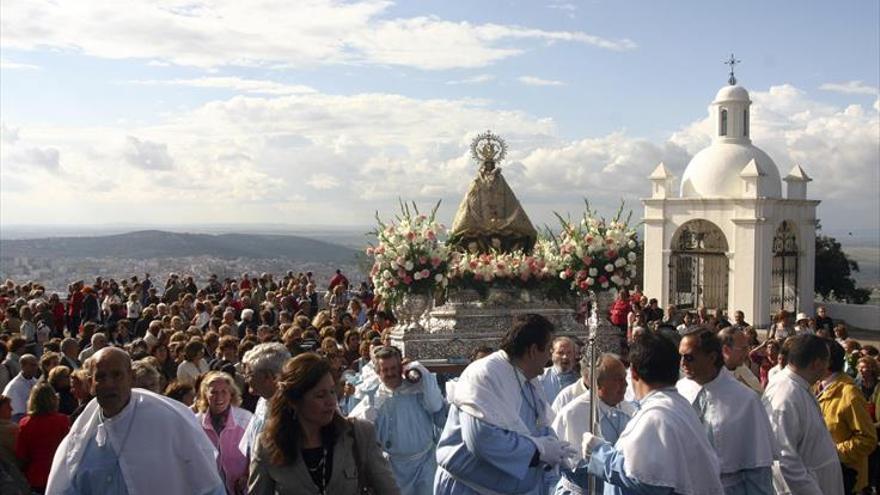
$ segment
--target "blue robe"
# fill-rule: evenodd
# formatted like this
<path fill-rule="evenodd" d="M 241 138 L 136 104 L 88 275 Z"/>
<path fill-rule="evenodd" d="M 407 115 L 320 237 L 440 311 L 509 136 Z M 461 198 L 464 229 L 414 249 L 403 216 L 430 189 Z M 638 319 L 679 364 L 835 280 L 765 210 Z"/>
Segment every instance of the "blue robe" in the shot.
<path fill-rule="evenodd" d="M 617 450 L 608 442 L 593 451 L 588 466 L 588 471 L 605 481 L 603 495 L 671 495 L 675 493 L 673 488 L 649 485 L 628 477 L 624 471 L 624 454 Z"/>
<path fill-rule="evenodd" d="M 560 482 L 556 487 L 555 495 L 578 495 L 582 493 L 587 493 L 589 473 L 588 463 L 581 459 L 573 471 L 562 470 L 561 475 L 565 480 Z M 613 444 L 617 440 L 631 418 L 628 414 L 618 408 L 609 408 L 605 410 L 599 409 L 599 424 L 602 437 L 607 441 Z M 602 479 L 597 479 L 597 493 L 603 493 L 604 485 Z M 566 487 L 570 484 L 576 485 L 581 490 L 571 490 Z M 588 422 L 588 417 L 583 419 Z"/>
<path fill-rule="evenodd" d="M 402 495 L 431 495 L 436 467 L 436 441 L 446 419 L 445 404 L 433 374 L 427 374 L 419 385 L 405 383 L 380 404 L 374 423 L 380 447 L 388 459 Z M 403 388 L 432 389 L 427 393 L 408 391 Z"/>
<path fill-rule="evenodd" d="M 95 495 L 109 494 L 124 495 L 128 494 L 119 463 L 119 459 L 108 441 L 102 446 L 98 446 L 96 438 L 92 436 L 87 445 L 83 457 L 72 483 L 64 494 Z"/>
<path fill-rule="evenodd" d="M 542 385 L 545 397 L 548 404 L 552 404 L 559 393 L 562 389 L 574 383 L 580 379 L 580 375 L 574 371 L 562 373 L 557 370 L 555 366 L 551 366 L 546 369 L 539 379 Z"/>
<path fill-rule="evenodd" d="M 471 483 L 504 494 L 532 494 L 537 495 L 545 493 L 544 481 L 546 473 L 541 463 L 534 467 L 528 467 L 536 451 L 535 444 L 526 436 L 496 427 L 460 410 L 457 406 L 451 405 L 447 421 L 437 448 L 437 460 L 439 465 L 434 484 L 434 495 L 478 495 L 476 491 L 464 483 Z M 537 426 L 535 408 L 550 407 L 538 399 L 536 406 L 534 398 L 538 393 L 530 383 L 526 382 L 520 392 L 522 396 L 522 405 L 519 412 L 520 417 L 528 427 L 532 436 L 555 435 L 549 426 Z M 533 388 L 527 395 L 526 387 Z"/>

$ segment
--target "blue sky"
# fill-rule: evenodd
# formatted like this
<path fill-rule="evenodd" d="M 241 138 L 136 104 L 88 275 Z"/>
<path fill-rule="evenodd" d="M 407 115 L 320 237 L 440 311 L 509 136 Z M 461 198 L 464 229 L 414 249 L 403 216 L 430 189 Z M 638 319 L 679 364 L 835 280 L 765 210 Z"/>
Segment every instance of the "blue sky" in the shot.
<path fill-rule="evenodd" d="M 814 178 L 810 195 L 823 201 L 820 211 L 825 227 L 876 228 L 880 227 L 878 89 L 880 46 L 879 2 L 555 2 L 453 1 L 139 2 L 131 0 L 107 6 L 4 1 L 1 17 L 0 116 L 3 135 L 0 159 L 0 224 L 277 222 L 311 224 L 367 224 L 375 210 L 392 212 L 398 196 L 426 203 L 442 198 L 449 217 L 475 168 L 467 159 L 467 141 L 488 127 L 508 137 L 512 149 L 505 171 L 536 223 L 550 221 L 551 211 L 577 211 L 585 195 L 609 210 L 623 196 L 638 210 L 637 200 L 648 193 L 647 175 L 661 159 L 679 176 L 691 156 L 708 143 L 707 105 L 728 77 L 722 61 L 733 51 L 741 61 L 736 74 L 754 100 L 753 142 L 770 153 L 783 176 L 797 162 Z"/>

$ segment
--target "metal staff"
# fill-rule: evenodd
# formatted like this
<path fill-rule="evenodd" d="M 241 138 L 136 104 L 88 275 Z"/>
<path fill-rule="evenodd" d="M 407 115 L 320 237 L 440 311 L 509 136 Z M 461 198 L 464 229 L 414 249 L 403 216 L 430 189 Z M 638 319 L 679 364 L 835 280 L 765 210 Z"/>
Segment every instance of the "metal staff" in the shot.
<path fill-rule="evenodd" d="M 600 357 L 597 332 L 598 328 L 598 319 L 597 306 L 594 302 L 592 309 L 592 313 L 588 343 L 589 359 L 590 357 L 589 368 L 590 386 L 588 391 L 590 396 L 589 428 L 590 434 L 602 436 L 599 427 L 599 423 L 597 387 L 597 373 L 598 361 Z M 598 495 L 597 486 L 597 481 L 595 476 L 589 474 L 587 492 L 590 495 Z"/>

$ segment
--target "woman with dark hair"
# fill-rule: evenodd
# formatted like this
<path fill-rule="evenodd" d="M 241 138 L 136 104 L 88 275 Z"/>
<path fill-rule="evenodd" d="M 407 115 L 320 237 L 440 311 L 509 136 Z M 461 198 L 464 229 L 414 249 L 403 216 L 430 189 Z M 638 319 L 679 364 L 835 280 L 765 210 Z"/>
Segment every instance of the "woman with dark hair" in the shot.
<path fill-rule="evenodd" d="M 364 489 L 372 489 L 375 494 L 392 495 L 400 493 L 387 462 L 378 448 L 375 430 L 371 423 L 355 419 L 345 419 L 338 412 L 334 382 L 329 361 L 313 353 L 304 353 L 288 361 L 283 368 L 275 395 L 271 399 L 265 428 L 252 455 L 249 483 L 249 493 L 258 495 L 292 493 L 315 495 L 360 495 Z"/>
<path fill-rule="evenodd" d="M 29 397 L 27 409 L 28 415 L 19 422 L 20 430 L 16 445 L 16 456 L 19 460 L 29 484 L 34 491 L 42 494 L 46 487 L 53 458 L 56 450 L 70 428 L 70 421 L 68 417 L 58 412 L 59 401 L 58 396 L 52 387 L 47 383 L 38 383 L 32 390 Z"/>
<path fill-rule="evenodd" d="M 195 384 L 197 378 L 210 370 L 204 358 L 205 354 L 205 344 L 200 340 L 196 339 L 192 339 L 184 346 L 184 361 L 178 365 L 177 372 L 177 380 L 183 383 Z"/>

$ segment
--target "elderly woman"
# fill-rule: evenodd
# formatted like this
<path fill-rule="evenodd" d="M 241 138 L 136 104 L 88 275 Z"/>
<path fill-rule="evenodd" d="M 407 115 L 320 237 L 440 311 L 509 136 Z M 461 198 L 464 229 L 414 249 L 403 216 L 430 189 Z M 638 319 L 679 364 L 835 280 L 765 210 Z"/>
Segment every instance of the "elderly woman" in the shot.
<path fill-rule="evenodd" d="M 295 493 L 306 495 L 359 495 L 366 488 L 377 494 L 395 495 L 400 493 L 388 464 L 378 447 L 375 430 L 371 423 L 360 420 L 343 418 L 337 409 L 336 390 L 329 361 L 313 353 L 303 353 L 284 364 L 277 391 L 270 402 L 266 425 L 253 452 L 248 486 L 250 494 L 265 495 Z"/>
<path fill-rule="evenodd" d="M 42 493 L 46 487 L 53 458 L 56 450 L 70 428 L 70 422 L 67 416 L 58 413 L 58 396 L 48 383 L 38 383 L 32 390 L 29 397 L 27 409 L 28 415 L 19 422 L 20 430 L 16 445 L 16 456 L 19 460 L 32 490 Z"/>
<path fill-rule="evenodd" d="M 250 412 L 239 407 L 241 400 L 241 394 L 231 375 L 218 371 L 210 371 L 202 378 L 196 403 L 199 422 L 207 435 L 219 452 L 217 460 L 220 475 L 224 480 L 228 495 L 244 494 L 246 490 L 248 471 L 248 458 L 237 448 L 252 417 Z"/>
<path fill-rule="evenodd" d="M 210 368 L 204 358 L 205 352 L 205 348 L 203 342 L 196 339 L 192 339 L 184 346 L 184 361 L 178 366 L 177 373 L 177 380 L 183 383 L 194 385 L 198 376 L 209 371 Z"/>

